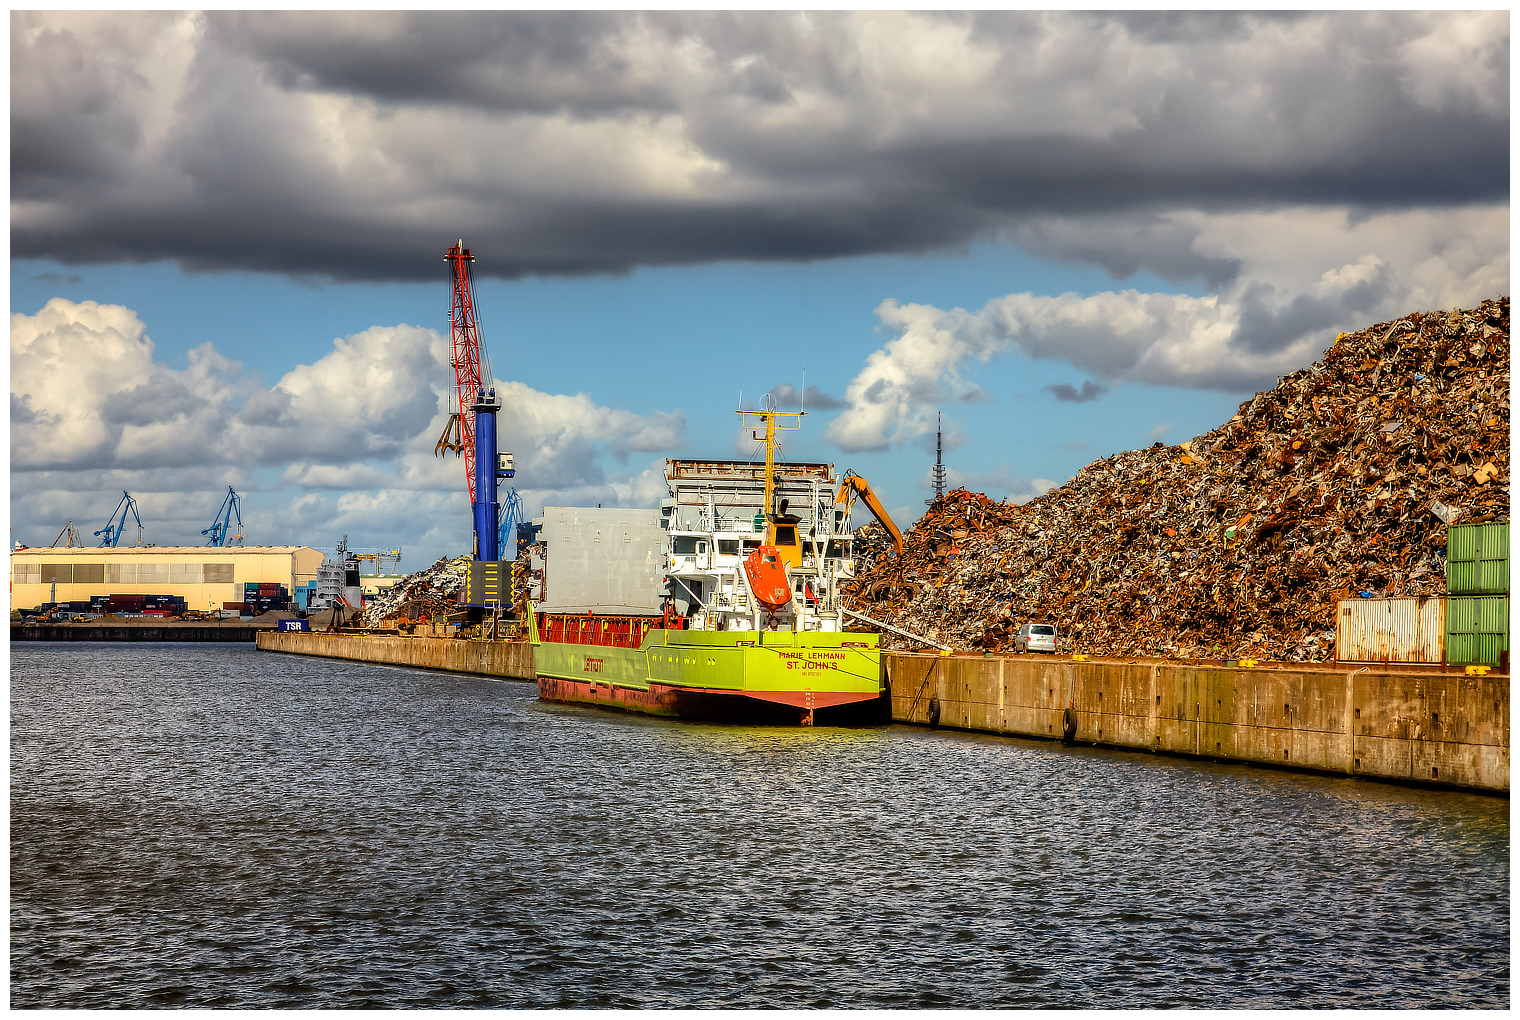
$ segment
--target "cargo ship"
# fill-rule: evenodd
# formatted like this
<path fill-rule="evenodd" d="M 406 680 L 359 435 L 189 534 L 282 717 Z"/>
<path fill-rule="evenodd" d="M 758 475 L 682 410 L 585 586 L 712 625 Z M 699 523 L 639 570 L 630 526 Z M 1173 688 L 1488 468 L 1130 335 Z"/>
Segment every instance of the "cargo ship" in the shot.
<path fill-rule="evenodd" d="M 885 717 L 877 633 L 847 631 L 841 586 L 853 576 L 854 552 L 848 509 L 863 480 L 849 474 L 837 495 L 831 464 L 775 462 L 777 421 L 806 413 L 770 410 L 738 412 L 764 424 L 765 462 L 669 460 L 665 475 L 670 494 L 657 511 L 546 508 L 539 553 L 545 566 L 530 629 L 540 699 L 686 719 L 811 726 L 878 722 Z M 867 503 L 879 519 L 887 516 L 873 497 Z"/>

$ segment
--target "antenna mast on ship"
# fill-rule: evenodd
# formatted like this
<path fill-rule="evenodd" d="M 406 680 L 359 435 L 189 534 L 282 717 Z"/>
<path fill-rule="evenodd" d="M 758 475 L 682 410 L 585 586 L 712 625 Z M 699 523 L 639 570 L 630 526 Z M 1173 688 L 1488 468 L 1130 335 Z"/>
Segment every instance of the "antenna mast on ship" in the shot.
<path fill-rule="evenodd" d="M 739 410 L 735 412 L 741 416 L 741 424 L 750 427 L 745 417 L 750 416 L 761 418 L 765 425 L 765 435 L 752 432 L 752 439 L 765 442 L 766 454 L 764 501 L 765 513 L 768 518 L 775 514 L 774 498 L 776 433 L 780 431 L 796 431 L 801 429 L 800 419 L 808 412 L 800 410 L 796 412 L 775 410 L 775 397 L 767 393 L 765 400 L 767 406 L 757 410 Z M 792 427 L 777 426 L 776 418 L 795 418 L 797 423 Z"/>

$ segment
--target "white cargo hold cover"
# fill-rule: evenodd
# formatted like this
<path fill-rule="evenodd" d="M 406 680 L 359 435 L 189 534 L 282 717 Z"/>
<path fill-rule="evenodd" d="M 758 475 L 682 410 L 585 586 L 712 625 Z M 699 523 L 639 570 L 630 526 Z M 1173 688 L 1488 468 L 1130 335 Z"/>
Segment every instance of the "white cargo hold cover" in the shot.
<path fill-rule="evenodd" d="M 544 545 L 544 599 L 536 606 L 541 611 L 563 613 L 593 612 L 612 615 L 652 615 L 661 612 L 660 595 L 664 574 L 666 533 L 660 526 L 659 509 L 545 507 L 540 538 Z"/>

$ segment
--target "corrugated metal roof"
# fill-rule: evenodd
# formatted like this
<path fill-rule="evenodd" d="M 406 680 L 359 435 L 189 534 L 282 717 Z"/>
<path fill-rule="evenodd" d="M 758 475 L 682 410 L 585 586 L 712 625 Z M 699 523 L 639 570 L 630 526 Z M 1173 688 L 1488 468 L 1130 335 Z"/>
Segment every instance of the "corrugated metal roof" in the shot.
<path fill-rule="evenodd" d="M 122 546 L 118 547 L 33 547 L 12 551 L 12 556 L 46 556 L 54 558 L 74 558 L 117 557 L 139 555 L 170 555 L 183 556 L 190 554 L 218 557 L 255 554 L 264 555 L 306 552 L 322 555 L 320 551 L 311 547 L 295 546 L 246 546 L 224 547 L 194 546 Z"/>

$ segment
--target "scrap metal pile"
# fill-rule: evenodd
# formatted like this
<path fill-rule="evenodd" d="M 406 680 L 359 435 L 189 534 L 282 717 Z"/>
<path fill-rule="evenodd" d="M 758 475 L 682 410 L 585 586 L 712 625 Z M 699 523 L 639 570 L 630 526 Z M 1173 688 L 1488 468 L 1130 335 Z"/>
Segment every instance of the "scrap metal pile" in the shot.
<path fill-rule="evenodd" d="M 368 600 L 360 620 L 361 626 L 376 627 L 405 619 L 413 622 L 445 617 L 458 609 L 455 599 L 465 586 L 471 556 L 441 558 L 428 568 L 410 575 L 391 587 L 384 589 Z"/>
<path fill-rule="evenodd" d="M 1245 657 L 1294 661 L 1332 660 L 1336 603 L 1347 597 L 1418 596 L 1444 593 L 1445 524 L 1509 519 L 1509 298 L 1473 309 L 1418 313 L 1340 337 L 1317 364 L 1280 379 L 1276 389 L 1256 395 L 1226 424 L 1179 446 L 1156 445 L 1093 462 L 1061 487 L 1019 506 L 958 489 L 933 501 L 897 558 L 872 526 L 859 532 L 865 553 L 846 597 L 850 608 L 958 648 L 1007 651 L 1023 622 L 1056 623 L 1065 649 L 1096 654 L 1206 659 Z M 882 647 L 914 647 L 911 642 L 884 633 Z"/>

